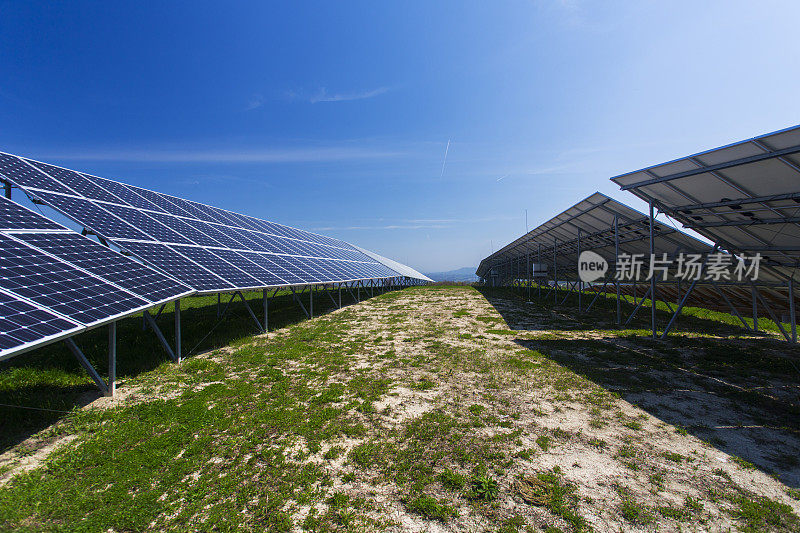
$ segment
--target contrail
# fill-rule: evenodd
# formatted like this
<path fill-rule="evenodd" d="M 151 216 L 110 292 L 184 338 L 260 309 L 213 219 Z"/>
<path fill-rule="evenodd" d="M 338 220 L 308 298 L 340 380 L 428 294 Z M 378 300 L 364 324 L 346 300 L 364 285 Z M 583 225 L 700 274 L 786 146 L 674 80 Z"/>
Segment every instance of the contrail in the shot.
<path fill-rule="evenodd" d="M 449 150 L 450 143 L 450 139 L 448 139 L 442 167 L 441 176 L 439 177 L 443 177 L 444 174 L 447 157 Z"/>
<path fill-rule="evenodd" d="M 505 174 L 507 175 L 504 175 L 496 179 L 498 180 L 495 181 L 499 182 L 501 181 L 509 175 L 510 174 Z"/>

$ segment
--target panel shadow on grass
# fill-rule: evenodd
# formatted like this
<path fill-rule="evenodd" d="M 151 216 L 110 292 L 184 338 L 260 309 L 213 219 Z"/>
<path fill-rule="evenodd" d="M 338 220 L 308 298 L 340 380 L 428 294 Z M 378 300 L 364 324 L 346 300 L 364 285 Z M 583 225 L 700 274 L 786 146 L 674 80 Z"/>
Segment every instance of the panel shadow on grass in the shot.
<path fill-rule="evenodd" d="M 733 459 L 747 468 L 749 463 L 769 474 L 776 475 L 784 484 L 800 488 L 800 388 L 799 384 L 800 350 L 779 341 L 763 339 L 720 339 L 693 337 L 676 337 L 664 342 L 633 335 L 629 337 L 602 337 L 594 339 L 516 339 L 517 343 L 526 348 L 537 351 L 641 408 L 657 418 L 706 441 L 717 449 L 742 460 Z"/>
<path fill-rule="evenodd" d="M 553 290 L 542 288 L 540 293 L 535 286 L 531 289 L 529 302 L 527 289 L 478 287 L 477 289 L 498 312 L 511 330 L 551 330 L 555 329 L 572 331 L 603 330 L 619 329 L 616 322 L 616 301 L 612 294 L 601 294 L 594 302 L 589 312 L 578 313 L 578 294 L 561 289 L 554 295 Z M 686 307 L 675 322 L 671 332 L 697 332 L 716 335 L 754 335 L 743 327 L 735 316 L 698 308 Z M 636 307 L 632 302 L 622 300 L 621 305 L 623 328 L 634 330 L 650 330 L 650 303 L 647 299 L 627 326 L 623 324 Z M 672 315 L 663 302 L 658 302 L 656 309 L 657 326 L 660 333 L 668 323 Z M 586 310 L 596 295 L 587 291 L 582 296 L 582 308 Z M 774 336 L 778 330 L 771 322 L 762 319 L 759 325 L 774 330 L 769 336 Z M 677 307 L 676 303 L 670 302 L 673 309 Z"/>
<path fill-rule="evenodd" d="M 58 342 L 0 363 L 0 454 L 65 417 L 71 410 L 85 406 L 101 396 L 99 391 L 63 342 Z M 226 346 L 259 333 L 258 329 L 241 301 L 237 297 L 222 322 L 217 317 L 217 297 L 213 295 L 181 299 L 182 350 L 185 357 Z M 120 383 L 172 361 L 150 328 L 143 330 L 142 314 L 117 321 L 117 376 Z M 100 328 L 72 337 L 101 376 L 107 376 L 108 366 L 107 328 Z M 279 329 L 305 320 L 306 316 L 290 294 L 282 293 L 269 300 L 269 330 Z M 157 322 L 168 342 L 174 347 L 174 304 L 168 304 Z M 335 309 L 334 302 L 323 290 L 314 295 L 315 317 Z M 243 293 L 259 320 L 263 320 L 261 292 Z M 353 304 L 354 300 L 345 290 L 342 297 L 343 305 Z M 302 298 L 307 307 L 309 297 L 307 292 Z M 223 295 L 222 309 L 230 296 Z M 369 294 L 361 291 L 364 298 Z"/>

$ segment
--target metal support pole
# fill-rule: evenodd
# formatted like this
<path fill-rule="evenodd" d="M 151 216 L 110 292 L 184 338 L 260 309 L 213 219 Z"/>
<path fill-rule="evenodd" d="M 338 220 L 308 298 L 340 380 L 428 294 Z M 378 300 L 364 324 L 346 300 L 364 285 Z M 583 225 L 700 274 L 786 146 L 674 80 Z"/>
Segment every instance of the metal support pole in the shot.
<path fill-rule="evenodd" d="M 615 278 L 616 302 L 617 326 L 621 325 L 621 320 L 622 316 L 621 311 L 620 288 L 619 279 L 617 269 L 619 254 L 619 243 L 618 220 L 618 216 L 614 215 L 614 228 L 615 250 L 615 270 L 614 274 Z"/>
<path fill-rule="evenodd" d="M 360 286 L 361 282 L 357 282 L 357 286 L 356 284 L 357 290 L 357 301 L 360 302 Z"/>
<path fill-rule="evenodd" d="M 175 300 L 175 350 L 176 362 L 180 363 L 182 358 L 181 345 L 181 327 L 180 316 L 181 314 L 180 299 Z"/>
<path fill-rule="evenodd" d="M 161 343 L 167 353 L 174 362 L 178 362 L 179 361 L 168 342 L 153 318 L 150 314 L 146 309 L 143 314 L 147 322 L 153 330 L 156 336 Z"/>
<path fill-rule="evenodd" d="M 112 397 L 115 395 L 116 387 L 116 332 L 116 322 L 112 322 L 109 324 L 108 337 L 109 349 L 108 372 L 108 382 L 106 395 Z"/>
<path fill-rule="evenodd" d="M 792 343 L 797 343 L 797 332 L 795 310 L 793 278 L 790 278 L 788 284 L 789 305 L 790 319 Z"/>
<path fill-rule="evenodd" d="M 553 258 L 554 284 L 554 303 L 557 303 L 557 291 L 558 287 L 557 274 L 556 251 L 557 243 L 557 239 L 554 237 Z"/>
<path fill-rule="evenodd" d="M 220 310 L 221 302 L 221 293 L 217 293 L 217 304 L 216 308 L 217 318 L 219 318 L 221 309 Z"/>
<path fill-rule="evenodd" d="M 264 297 L 264 333 L 269 332 L 269 296 L 267 296 L 267 289 L 264 289 L 263 293 Z"/>
<path fill-rule="evenodd" d="M 303 311 L 308 318 L 310 318 L 310 316 L 308 312 L 302 302 L 298 297 L 296 292 L 293 287 L 289 287 L 292 293 L 295 300 L 300 306 Z"/>
<path fill-rule="evenodd" d="M 5 198 L 7 199 L 11 199 L 12 197 L 12 187 L 10 182 L 6 181 L 4 181 L 4 190 Z"/>
<path fill-rule="evenodd" d="M 234 296 L 238 295 L 246 308 L 251 317 L 257 325 L 258 329 L 265 333 L 265 330 L 246 300 L 246 299 L 241 291 L 237 291 Z"/>
<path fill-rule="evenodd" d="M 638 302 L 636 306 L 629 317 L 628 318 L 625 323 L 625 325 L 629 324 L 633 318 L 634 318 L 638 311 L 641 306 L 650 293 L 650 289 L 648 289 L 641 299 Z"/>
<path fill-rule="evenodd" d="M 579 277 L 578 284 L 578 312 L 582 314 L 582 282 Z M 581 251 L 581 231 L 578 227 L 577 234 L 578 257 L 580 257 Z M 578 265 L 579 269 L 580 272 L 580 265 Z"/>
<path fill-rule="evenodd" d="M 652 337 L 655 339 L 657 335 L 656 328 L 656 303 L 657 299 L 656 286 L 656 275 L 651 275 L 650 291 L 651 295 L 651 315 Z M 649 246 L 651 269 L 652 271 L 652 263 L 654 259 L 654 210 L 653 201 L 649 200 Z"/>
<path fill-rule="evenodd" d="M 538 243 L 538 256 L 537 263 L 540 268 L 541 266 L 541 243 Z M 541 297 L 541 283 L 537 281 L 537 298 L 540 299 Z"/>
<path fill-rule="evenodd" d="M 752 306 L 753 328 L 754 332 L 759 332 L 758 325 L 758 312 L 757 301 L 756 288 L 751 286 Z"/>
<path fill-rule="evenodd" d="M 310 285 L 309 296 L 309 310 L 310 318 L 312 318 L 312 320 L 314 315 L 313 306 L 314 285 Z"/>
<path fill-rule="evenodd" d="M 108 394 L 108 388 L 106 384 L 79 348 L 75 343 L 72 338 L 66 338 L 65 342 L 70 350 L 98 387 L 104 394 Z"/>
<path fill-rule="evenodd" d="M 342 309 L 342 292 L 341 283 L 339 283 L 338 292 L 338 308 Z"/>
<path fill-rule="evenodd" d="M 526 257 L 527 259 L 527 263 L 526 276 L 528 293 L 527 296 L 527 301 L 531 301 L 531 270 L 530 257 L 530 253 L 527 253 Z"/>

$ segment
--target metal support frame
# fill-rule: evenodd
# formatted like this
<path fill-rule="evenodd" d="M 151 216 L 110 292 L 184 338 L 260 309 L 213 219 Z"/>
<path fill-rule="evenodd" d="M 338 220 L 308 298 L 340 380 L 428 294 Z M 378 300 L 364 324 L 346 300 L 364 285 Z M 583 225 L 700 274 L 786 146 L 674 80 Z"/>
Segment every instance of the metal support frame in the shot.
<path fill-rule="evenodd" d="M 778 317 L 774 313 L 766 300 L 760 293 L 757 289 L 755 293 L 757 297 L 761 302 L 764 307 L 767 311 L 770 317 L 777 326 L 782 334 L 786 340 L 791 342 L 792 337 L 787 333 L 783 327 L 782 323 Z M 755 287 L 751 281 L 751 285 L 754 289 Z"/>
<path fill-rule="evenodd" d="M 652 338 L 657 338 L 656 323 L 656 304 L 657 300 L 656 295 L 656 275 L 650 275 L 650 282 L 651 304 L 651 316 Z M 649 202 L 649 242 L 650 262 L 653 262 L 655 254 L 654 231 L 654 205 L 652 199 Z M 652 264 L 651 267 L 651 274 L 654 274 L 652 271 Z"/>
<path fill-rule="evenodd" d="M 311 318 L 308 312 L 302 302 L 298 297 L 297 293 L 294 288 L 295 287 L 290 287 L 294 300 L 298 303 L 303 311 L 307 317 L 307 318 Z"/>
<path fill-rule="evenodd" d="M 789 306 L 792 343 L 797 343 L 797 337 L 796 316 L 795 312 L 794 291 L 794 287 L 793 278 L 790 278 L 788 282 L 788 288 Z"/>
<path fill-rule="evenodd" d="M 246 299 L 241 291 L 236 291 L 234 294 L 234 298 L 237 294 L 239 296 L 244 305 L 251 317 L 257 325 L 260 331 L 265 332 L 265 328 L 264 328 L 254 312 L 246 300 Z"/>
<path fill-rule="evenodd" d="M 309 287 L 309 313 L 310 317 L 309 318 L 313 319 L 314 314 L 313 305 L 314 304 L 313 297 L 315 288 L 314 284 Z"/>
<path fill-rule="evenodd" d="M 3 181 L 4 189 L 4 194 L 6 199 L 11 199 L 12 197 L 12 187 L 11 183 L 7 181 Z"/>
<path fill-rule="evenodd" d="M 577 282 L 578 292 L 578 310 L 580 314 L 582 311 L 582 282 L 579 277 L 579 281 Z M 578 256 L 580 259 L 581 249 L 581 230 L 579 227 L 577 230 L 577 248 Z M 579 267 L 580 272 L 580 264 Z"/>
<path fill-rule="evenodd" d="M 267 296 L 268 291 L 265 288 L 262 292 L 264 300 L 264 333 L 269 332 L 269 296 Z"/>
<path fill-rule="evenodd" d="M 616 306 L 617 326 L 621 325 L 621 320 L 622 316 L 620 296 L 620 286 L 617 266 L 619 255 L 619 239 L 618 220 L 618 216 L 615 214 L 613 226 L 614 228 L 615 252 L 615 270 L 614 275 L 615 279 L 616 299 Z"/>
<path fill-rule="evenodd" d="M 168 342 L 152 316 L 147 309 L 143 313 L 145 320 L 151 328 L 169 356 L 174 362 L 180 362 L 179 356 L 177 356 Z"/>
<path fill-rule="evenodd" d="M 558 286 L 557 275 L 557 256 L 556 252 L 557 246 L 557 238 L 554 237 L 553 256 L 553 264 L 554 286 L 554 303 L 557 303 L 557 290 Z"/>
<path fill-rule="evenodd" d="M 757 294 L 756 296 L 757 291 L 756 287 L 752 286 L 751 288 L 752 306 L 753 331 L 757 332 L 759 331 L 758 326 L 758 313 Z"/>
<path fill-rule="evenodd" d="M 176 362 L 180 363 L 182 359 L 181 342 L 181 314 L 180 299 L 176 299 L 174 306 L 175 332 L 175 352 Z"/>
<path fill-rule="evenodd" d="M 645 299 L 650 295 L 650 291 L 651 289 L 649 288 L 636 305 L 634 309 L 631 314 L 625 322 L 624 325 L 628 325 L 635 316 Z"/>
<path fill-rule="evenodd" d="M 105 381 L 91 364 L 71 337 L 63 341 L 104 395 L 112 397 L 115 395 L 116 387 L 116 321 L 109 324 L 108 337 L 108 382 Z"/>

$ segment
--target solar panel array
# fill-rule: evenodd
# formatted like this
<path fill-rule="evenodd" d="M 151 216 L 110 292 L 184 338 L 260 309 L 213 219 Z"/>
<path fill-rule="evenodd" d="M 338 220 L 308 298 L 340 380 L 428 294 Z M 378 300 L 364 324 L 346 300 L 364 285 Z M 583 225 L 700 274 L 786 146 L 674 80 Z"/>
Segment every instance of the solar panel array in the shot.
<path fill-rule="evenodd" d="M 760 253 L 769 269 L 784 279 L 789 278 L 800 263 L 800 126 L 798 126 L 614 177 L 612 181 L 646 201 L 652 201 L 662 211 L 731 252 L 750 255 Z"/>
<path fill-rule="evenodd" d="M 392 278 L 403 276 L 430 281 L 412 269 L 402 273 L 343 241 L 172 196 L 0 152 L 0 175 L 32 196 L 135 256 L 202 293 L 295 285 Z"/>
<path fill-rule="evenodd" d="M 0 198 L 0 360 L 40 345 L 66 337 L 194 292 L 191 288 L 152 269 L 103 246 L 5 198 Z"/>
<path fill-rule="evenodd" d="M 577 279 L 577 267 L 579 251 L 591 250 L 601 255 L 613 266 L 615 253 L 615 238 L 614 219 L 617 218 L 617 230 L 621 253 L 641 254 L 649 258 L 649 218 L 644 214 L 601 193 L 596 192 L 484 259 L 477 269 L 477 275 L 484 278 L 493 267 L 496 275 L 527 278 L 527 269 L 530 263 L 539 261 L 539 254 L 541 250 L 541 262 L 552 266 L 554 254 L 560 280 Z M 712 250 L 709 245 L 666 224 L 656 221 L 653 226 L 655 241 L 655 253 L 660 258 L 664 253 L 671 259 L 678 253 L 708 253 Z M 609 269 L 609 275 L 613 273 L 613 269 Z"/>

